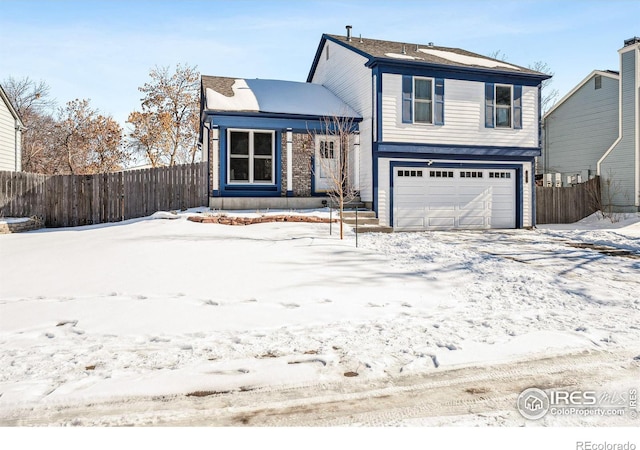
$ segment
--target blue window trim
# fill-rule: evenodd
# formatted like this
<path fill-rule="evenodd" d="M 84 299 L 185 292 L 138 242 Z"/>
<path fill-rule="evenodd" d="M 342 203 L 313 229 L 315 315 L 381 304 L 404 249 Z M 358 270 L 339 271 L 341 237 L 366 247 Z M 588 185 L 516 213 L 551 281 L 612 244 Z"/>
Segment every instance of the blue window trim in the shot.
<path fill-rule="evenodd" d="M 413 76 L 403 75 L 402 78 L 402 123 L 413 123 Z"/>
<path fill-rule="evenodd" d="M 485 85 L 485 128 L 507 129 L 522 129 L 522 85 L 506 85 L 502 83 L 491 83 L 487 82 Z M 512 114 L 511 121 L 511 125 L 508 127 L 497 127 L 495 121 L 496 110 L 495 101 L 495 91 L 497 85 L 504 86 L 510 86 L 512 90 L 511 109 Z"/>
<path fill-rule="evenodd" d="M 513 105 L 512 109 L 513 111 L 513 129 L 522 129 L 522 85 L 513 85 L 513 97 L 512 101 Z"/>
<path fill-rule="evenodd" d="M 445 82 L 443 78 L 435 78 L 434 95 L 434 125 L 444 125 L 444 108 Z"/>
<path fill-rule="evenodd" d="M 485 128 L 495 128 L 494 120 L 495 122 L 495 108 L 494 104 L 495 100 L 494 98 L 495 92 L 495 87 L 494 83 L 485 83 Z"/>
<path fill-rule="evenodd" d="M 275 130 L 271 128 L 245 128 L 246 131 L 259 130 L 270 131 L 274 131 L 274 159 L 275 179 L 273 184 L 250 184 L 228 183 L 227 178 L 227 150 L 228 129 L 243 130 L 243 128 L 238 126 L 226 127 L 220 126 L 219 141 L 219 161 L 220 171 L 219 175 L 220 185 L 218 196 L 225 197 L 277 197 L 281 196 L 282 160 L 282 130 Z"/>
<path fill-rule="evenodd" d="M 444 168 L 467 169 L 473 170 L 476 169 L 510 169 L 515 170 L 516 175 L 515 184 L 516 206 L 515 229 L 523 228 L 524 219 L 523 212 L 523 168 L 522 164 L 510 164 L 476 163 L 463 162 L 457 163 L 447 163 L 435 161 L 430 164 L 426 161 L 401 161 L 396 160 L 389 163 L 389 222 L 393 228 L 394 220 L 393 214 L 394 198 L 394 170 L 398 167 Z"/>
<path fill-rule="evenodd" d="M 444 78 L 434 78 L 426 76 L 420 76 L 402 75 L 402 86 L 401 101 L 402 105 L 401 118 L 402 123 L 409 124 L 423 124 L 440 126 L 444 124 Z M 415 79 L 423 79 L 430 80 L 432 84 L 432 123 L 415 122 L 414 118 L 415 88 Z"/>

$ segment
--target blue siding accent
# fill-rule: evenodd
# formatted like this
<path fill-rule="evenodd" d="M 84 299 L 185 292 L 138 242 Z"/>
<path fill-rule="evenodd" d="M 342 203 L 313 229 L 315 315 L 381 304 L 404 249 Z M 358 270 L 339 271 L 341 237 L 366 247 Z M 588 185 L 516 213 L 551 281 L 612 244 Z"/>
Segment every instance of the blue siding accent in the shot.
<path fill-rule="evenodd" d="M 402 80 L 402 123 L 413 123 L 413 77 L 407 75 L 403 75 Z"/>
<path fill-rule="evenodd" d="M 368 65 L 373 68 L 379 67 L 381 72 L 405 75 L 433 77 L 434 78 L 453 79 L 467 81 L 474 81 L 486 83 L 492 83 L 529 86 L 537 86 L 544 80 L 551 77 L 545 75 L 541 75 L 518 73 L 510 73 L 489 69 L 459 67 L 436 64 L 431 64 L 422 62 L 390 60 L 377 60 L 372 64 Z"/>
<path fill-rule="evenodd" d="M 235 113 L 213 114 L 210 112 L 205 112 L 213 126 L 217 125 L 221 127 L 258 129 L 273 130 L 285 130 L 289 128 L 298 133 L 319 132 L 324 132 L 324 125 L 321 118 L 317 117 L 301 118 L 274 117 L 264 114 L 255 114 Z M 357 123 L 360 119 L 354 120 L 353 127 L 353 131 L 357 130 Z"/>
<path fill-rule="evenodd" d="M 436 78 L 434 91 L 435 95 L 434 108 L 434 125 L 444 125 L 444 78 Z"/>
<path fill-rule="evenodd" d="M 485 128 L 494 128 L 494 83 L 485 83 Z"/>
<path fill-rule="evenodd" d="M 490 157 L 498 156 L 535 157 L 540 156 L 541 152 L 540 148 L 519 147 L 483 146 L 465 146 L 422 144 L 400 143 L 393 143 L 381 142 L 378 147 L 378 152 L 393 153 L 397 152 L 417 154 L 426 153 L 442 155 L 465 155 L 492 156 Z"/>
<path fill-rule="evenodd" d="M 394 169 L 399 166 L 406 167 L 442 168 L 477 169 L 511 169 L 515 170 L 516 177 L 515 181 L 516 199 L 516 228 L 522 228 L 523 220 L 523 169 L 521 164 L 501 164 L 481 163 L 477 164 L 473 163 L 447 163 L 435 161 L 430 164 L 426 161 L 416 162 L 390 161 L 389 175 L 390 179 L 389 210 L 389 222 L 393 227 L 394 178 Z"/>
<path fill-rule="evenodd" d="M 515 85 L 513 88 L 513 129 L 522 129 L 522 85 Z"/>

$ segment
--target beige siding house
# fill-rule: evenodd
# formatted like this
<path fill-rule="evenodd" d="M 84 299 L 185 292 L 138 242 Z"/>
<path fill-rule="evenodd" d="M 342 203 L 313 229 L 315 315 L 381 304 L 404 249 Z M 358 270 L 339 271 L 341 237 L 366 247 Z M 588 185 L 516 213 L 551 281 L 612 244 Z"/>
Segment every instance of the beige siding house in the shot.
<path fill-rule="evenodd" d="M 0 170 L 5 171 L 21 171 L 21 133 L 24 128 L 24 125 L 17 112 L 11 103 L 3 88 L 0 85 Z"/>

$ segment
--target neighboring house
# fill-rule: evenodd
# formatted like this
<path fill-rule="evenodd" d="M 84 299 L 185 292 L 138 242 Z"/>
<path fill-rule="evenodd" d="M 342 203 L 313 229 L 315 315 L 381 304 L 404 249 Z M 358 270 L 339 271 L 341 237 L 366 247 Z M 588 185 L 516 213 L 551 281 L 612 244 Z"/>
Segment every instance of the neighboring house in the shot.
<path fill-rule="evenodd" d="M 620 211 L 640 211 L 640 38 L 635 37 L 624 41 L 624 46 L 619 50 L 620 62 L 620 72 L 604 71 L 594 71 L 545 115 L 544 120 L 545 135 L 542 159 L 539 166 L 545 181 L 550 180 L 556 185 L 556 174 L 561 174 L 562 184 L 584 181 L 594 175 L 600 175 L 603 180 L 603 191 L 607 201 L 611 200 L 613 209 Z M 607 193 L 607 185 L 612 185 L 611 189 Z"/>
<path fill-rule="evenodd" d="M 588 180 L 597 174 L 597 165 L 605 150 L 611 146 L 618 136 L 619 84 L 619 72 L 594 70 L 546 113 L 543 119 L 543 152 L 538 162 L 537 173 L 543 174 L 543 184 L 556 186 L 556 174 L 560 174 L 561 185 L 566 186 Z"/>
<path fill-rule="evenodd" d="M 321 87 L 343 101 L 342 110 L 353 110 L 347 115 L 360 121 L 351 171 L 362 201 L 377 212 L 381 224 L 407 230 L 450 228 L 520 228 L 534 225 L 534 158 L 540 156 L 540 84 L 548 75 L 458 49 L 351 37 L 349 26 L 347 36 L 322 35 L 306 84 L 294 84 Z M 330 111 L 314 110 L 308 120 L 296 124 L 296 109 L 281 99 L 280 118 L 269 116 L 274 112 L 255 104 L 247 109 L 239 97 L 247 89 L 256 93 L 260 80 L 229 80 L 226 90 L 212 86 L 217 77 L 203 77 L 203 153 L 219 158 L 211 163 L 212 205 L 224 204 L 216 198 L 250 197 L 254 188 L 262 195 L 266 189 L 247 185 L 233 186 L 229 163 L 229 129 L 264 129 L 271 123 L 276 143 L 274 158 L 278 158 L 278 148 L 284 148 L 286 140 L 282 131 L 288 128 L 304 131 L 326 114 L 336 114 L 335 109 Z M 314 178 L 314 169 L 299 172 L 308 185 Z M 226 115 L 213 105 L 235 102 Z M 294 190 L 293 196 L 314 194 L 313 189 Z M 276 178 L 273 196 L 284 195 Z M 288 94 L 282 89 L 275 98 Z M 309 168 L 309 155 L 303 156 Z M 258 127 L 258 121 L 265 121 L 265 126 Z M 320 144 L 315 143 L 316 158 Z M 210 91 L 219 93 L 209 97 Z"/>
<path fill-rule="evenodd" d="M 24 125 L 16 110 L 11 103 L 2 86 L 0 86 L 0 170 L 9 171 L 21 171 L 21 148 L 22 132 Z"/>

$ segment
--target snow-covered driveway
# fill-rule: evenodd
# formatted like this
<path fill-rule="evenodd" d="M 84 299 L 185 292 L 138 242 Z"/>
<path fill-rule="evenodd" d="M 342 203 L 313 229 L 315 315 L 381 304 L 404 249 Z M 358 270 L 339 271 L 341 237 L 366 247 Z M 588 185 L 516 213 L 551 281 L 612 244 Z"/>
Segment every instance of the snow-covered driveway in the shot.
<path fill-rule="evenodd" d="M 327 383 L 356 382 L 365 387 L 383 380 L 426 374 L 471 365 L 480 366 L 588 350 L 640 352 L 640 232 L 637 224 L 620 230 L 547 229 L 480 232 L 444 232 L 361 235 L 358 249 L 350 232 L 344 242 L 329 234 L 327 224 L 273 223 L 236 227 L 188 222 L 184 217 L 178 220 L 137 220 L 114 225 L 43 231 L 0 237 L 0 423 L 19 423 L 23 408 L 170 395 L 229 393 L 279 386 L 317 386 Z M 628 255 L 606 254 L 606 246 L 628 251 Z"/>

